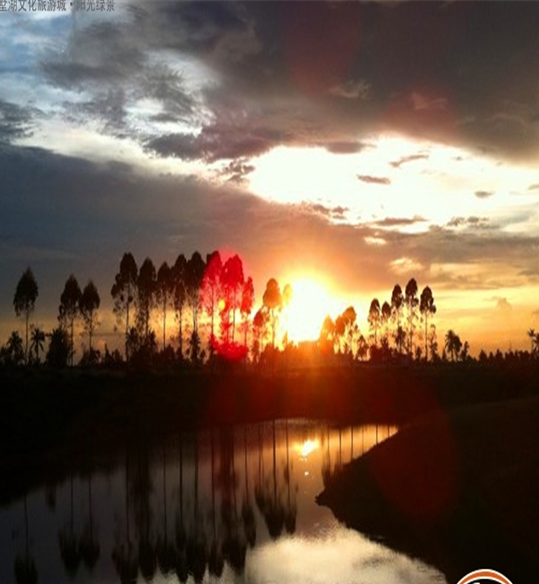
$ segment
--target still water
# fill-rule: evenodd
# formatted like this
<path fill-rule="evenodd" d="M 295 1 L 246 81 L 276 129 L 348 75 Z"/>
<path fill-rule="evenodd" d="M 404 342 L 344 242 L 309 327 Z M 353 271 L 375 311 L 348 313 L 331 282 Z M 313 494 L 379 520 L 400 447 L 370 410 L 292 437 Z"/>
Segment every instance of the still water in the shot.
<path fill-rule="evenodd" d="M 438 570 L 393 551 L 338 523 L 329 509 L 316 506 L 315 497 L 339 467 L 397 431 L 389 426 L 336 427 L 329 424 L 304 420 L 287 420 L 178 434 L 157 445 L 132 441 L 99 471 L 73 473 L 60 483 L 46 485 L 0 511 L 0 582 L 79 583 L 98 584 L 155 582 L 160 583 L 194 582 L 268 584 L 447 584 Z"/>

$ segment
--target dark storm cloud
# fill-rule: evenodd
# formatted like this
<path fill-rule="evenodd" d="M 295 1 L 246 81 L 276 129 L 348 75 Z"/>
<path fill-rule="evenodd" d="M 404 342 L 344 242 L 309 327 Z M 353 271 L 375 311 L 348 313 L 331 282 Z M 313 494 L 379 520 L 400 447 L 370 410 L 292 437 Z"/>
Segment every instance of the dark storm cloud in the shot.
<path fill-rule="evenodd" d="M 268 128 L 251 128 L 239 127 L 228 120 L 205 126 L 198 135 L 188 134 L 170 134 L 148 139 L 144 146 L 146 150 L 162 157 L 177 157 L 185 160 L 202 159 L 212 162 L 224 159 L 235 159 L 256 156 L 268 151 L 273 147 L 286 143 L 289 138 L 284 133 Z"/>
<path fill-rule="evenodd" d="M 370 184 L 387 185 L 391 184 L 391 182 L 389 178 L 385 177 L 379 177 L 367 175 L 357 175 L 357 178 L 361 181 Z"/>
<path fill-rule="evenodd" d="M 92 100 L 76 103 L 64 102 L 65 117 L 73 121 L 84 124 L 90 119 L 102 121 L 104 130 L 115 135 L 119 135 L 128 129 L 126 119 L 127 113 L 126 109 L 127 101 L 125 90 L 121 87 L 117 89 L 110 88 L 106 93 L 96 94 Z"/>
<path fill-rule="evenodd" d="M 32 130 L 32 109 L 28 108 L 24 108 L 17 104 L 8 102 L 0 99 L 0 143 L 8 143 L 16 139 L 25 137 L 30 135 Z"/>
<path fill-rule="evenodd" d="M 146 62 L 146 56 L 138 38 L 130 26 L 109 21 L 84 26 L 82 18 L 80 22 L 74 21 L 67 46 L 57 53 L 51 53 L 41 61 L 41 68 L 46 77 L 53 85 L 69 89 L 77 88 L 81 89 L 104 84 L 113 86 L 131 78 L 139 72 Z"/>
<path fill-rule="evenodd" d="M 164 111 L 148 115 L 148 122 L 192 117 L 205 108 L 208 115 L 198 121 L 204 132 L 218 136 L 214 142 L 203 136 L 205 156 L 211 159 L 255 155 L 272 147 L 276 141 L 257 136 L 256 127 L 275 134 L 277 142 L 286 136 L 287 108 L 275 117 L 275 102 L 295 101 L 305 106 L 301 125 L 292 132 L 301 146 L 329 143 L 351 144 L 361 136 L 387 130 L 487 151 L 492 155 L 523 159 L 535 157 L 539 131 L 539 112 L 534 73 L 539 67 L 539 40 L 535 25 L 539 17 L 538 3 L 405 2 L 390 6 L 385 3 L 209 2 L 139 2 L 129 8 L 127 18 L 85 26 L 82 19 L 74 25 L 67 51 L 46 57 L 41 68 L 50 83 L 65 88 L 94 88 L 102 96 L 105 86 L 122 84 L 130 101 L 146 95 L 159 101 Z M 164 51 L 180 60 L 186 56 L 205 64 L 216 76 L 212 81 L 218 99 L 231 103 L 245 118 L 241 127 L 227 127 L 226 115 L 206 93 L 196 97 L 186 89 L 181 73 L 159 69 L 150 58 Z"/>
<path fill-rule="evenodd" d="M 235 160 L 227 164 L 221 173 L 230 182 L 240 184 L 244 182 L 248 174 L 249 174 L 255 170 L 255 167 L 247 162 L 247 160 L 242 159 L 240 160 Z"/>
<path fill-rule="evenodd" d="M 145 143 L 144 147 L 147 152 L 155 154 L 162 157 L 173 157 L 185 160 L 192 160 L 201 157 L 202 153 L 198 146 L 196 137 L 190 134 L 170 134 L 150 139 Z"/>

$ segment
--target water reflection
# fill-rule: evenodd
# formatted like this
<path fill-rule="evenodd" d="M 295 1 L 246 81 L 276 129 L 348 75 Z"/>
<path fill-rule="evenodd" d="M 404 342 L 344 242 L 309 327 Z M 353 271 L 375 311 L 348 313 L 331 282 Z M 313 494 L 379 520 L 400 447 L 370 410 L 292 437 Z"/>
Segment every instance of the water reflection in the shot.
<path fill-rule="evenodd" d="M 158 582 L 253 582 L 382 582 L 386 584 L 446 582 L 438 572 L 370 541 L 338 524 L 329 511 L 315 505 L 315 496 L 341 467 L 396 431 L 393 427 L 370 426 L 342 427 L 302 420 L 287 420 L 236 427 L 216 428 L 195 433 L 182 432 L 153 447 L 143 440 L 130 441 L 107 473 L 86 471 L 83 476 L 72 470 L 66 481 L 55 485 L 47 484 L 38 492 L 25 499 L 0 512 L 0 582 L 38 582 L 54 582 L 86 582 L 92 584 Z M 32 519 L 33 539 L 29 538 L 29 519 Z M 25 525 L 21 534 L 21 516 Z"/>

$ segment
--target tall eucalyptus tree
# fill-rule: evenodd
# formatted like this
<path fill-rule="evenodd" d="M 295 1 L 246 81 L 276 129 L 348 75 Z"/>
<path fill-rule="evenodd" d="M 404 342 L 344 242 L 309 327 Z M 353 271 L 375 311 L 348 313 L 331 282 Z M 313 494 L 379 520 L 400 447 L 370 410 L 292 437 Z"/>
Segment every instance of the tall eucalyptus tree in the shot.
<path fill-rule="evenodd" d="M 125 319 L 125 355 L 126 361 L 129 361 L 128 344 L 128 339 L 130 327 L 130 312 L 131 306 L 135 301 L 135 295 L 137 287 L 138 272 L 138 268 L 132 253 L 125 252 L 120 263 L 120 269 L 115 277 L 115 281 L 112 287 L 111 292 L 114 302 L 113 310 L 117 318 L 119 323 Z"/>
<path fill-rule="evenodd" d="M 184 254 L 179 254 L 173 267 L 172 268 L 173 292 L 173 304 L 177 320 L 178 320 L 178 352 L 181 360 L 183 357 L 183 314 L 187 296 L 186 280 L 187 262 Z"/>
<path fill-rule="evenodd" d="M 429 316 L 433 316 L 436 312 L 436 307 L 434 303 L 434 298 L 431 290 L 429 286 L 426 286 L 421 293 L 420 297 L 419 308 L 420 312 L 423 317 L 425 329 L 424 332 L 425 354 L 425 359 L 428 360 L 428 351 L 427 347 L 428 341 L 428 322 Z"/>
<path fill-rule="evenodd" d="M 35 307 L 35 303 L 39 292 L 38 286 L 32 270 L 28 267 L 22 275 L 18 282 L 15 293 L 13 303 L 15 312 L 17 316 L 24 315 L 25 321 L 25 357 L 28 362 L 29 324 L 29 318 Z"/>
<path fill-rule="evenodd" d="M 174 282 L 173 277 L 173 271 L 165 261 L 161 265 L 157 272 L 156 287 L 156 299 L 160 308 L 162 319 L 162 349 L 164 350 L 166 346 L 166 326 L 167 314 L 173 295 Z"/>
<path fill-rule="evenodd" d="M 415 279 L 411 278 L 406 286 L 404 300 L 406 308 L 406 316 L 408 324 L 408 353 L 411 357 L 413 353 L 413 340 L 415 327 L 415 323 L 417 316 L 417 307 L 419 302 L 417 297 L 418 287 Z"/>
<path fill-rule="evenodd" d="M 80 302 L 82 294 L 80 287 L 77 280 L 72 273 L 66 281 L 60 300 L 59 313 L 58 319 L 61 325 L 65 330 L 69 330 L 70 338 L 70 365 L 73 366 L 74 351 L 74 325 L 76 320 L 80 313 Z"/>
<path fill-rule="evenodd" d="M 100 305 L 100 297 L 96 287 L 92 280 L 90 280 L 83 290 L 79 302 L 79 310 L 84 322 L 84 326 L 89 338 L 89 350 L 92 355 L 93 349 L 92 343 L 94 332 L 98 325 L 98 318 L 97 311 Z"/>
<path fill-rule="evenodd" d="M 146 258 L 140 268 L 137 281 L 137 326 L 145 342 L 149 339 L 150 329 L 151 313 L 155 303 L 155 297 L 157 281 L 155 266 L 150 258 Z"/>

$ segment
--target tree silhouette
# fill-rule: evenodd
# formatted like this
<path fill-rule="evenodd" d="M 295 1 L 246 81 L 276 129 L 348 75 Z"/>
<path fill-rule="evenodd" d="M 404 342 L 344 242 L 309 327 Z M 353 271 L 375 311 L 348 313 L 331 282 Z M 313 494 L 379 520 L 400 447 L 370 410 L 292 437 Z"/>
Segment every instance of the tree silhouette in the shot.
<path fill-rule="evenodd" d="M 263 305 L 255 314 L 253 320 L 253 344 L 252 349 L 253 361 L 257 363 L 263 350 L 263 346 L 266 335 L 268 321 L 269 319 L 269 314 Z"/>
<path fill-rule="evenodd" d="M 156 286 L 157 280 L 155 266 L 150 258 L 146 258 L 140 268 L 137 281 L 137 327 L 143 337 L 143 340 L 149 339 L 151 312 L 154 306 Z"/>
<path fill-rule="evenodd" d="M 394 287 L 392 292 L 391 299 L 391 305 L 392 317 L 394 321 L 395 327 L 395 331 L 398 331 L 401 326 L 401 319 L 402 307 L 404 302 L 404 298 L 402 290 L 398 282 Z M 397 348 L 400 354 L 402 352 L 403 344 L 396 344 Z"/>
<path fill-rule="evenodd" d="M 17 331 L 12 331 L 12 332 L 5 346 L 0 351 L 0 362 L 10 365 L 18 366 L 24 363 L 25 359 L 25 354 L 22 339 Z"/>
<path fill-rule="evenodd" d="M 451 329 L 447 331 L 445 338 L 445 349 L 451 356 L 452 361 L 456 361 L 462 346 L 462 343 L 458 335 Z"/>
<path fill-rule="evenodd" d="M 33 353 L 35 356 L 36 362 L 39 363 L 39 353 L 44 351 L 45 335 L 44 331 L 38 327 L 34 327 L 31 332 L 30 347 L 30 353 Z"/>
<path fill-rule="evenodd" d="M 50 335 L 50 339 L 48 351 L 46 357 L 46 361 L 49 366 L 56 367 L 64 367 L 67 365 L 71 350 L 68 334 L 63 328 L 57 326 Z"/>
<path fill-rule="evenodd" d="M 247 337 L 249 330 L 249 319 L 254 303 L 254 286 L 252 278 L 248 277 L 244 283 L 242 291 L 240 311 L 242 318 L 242 329 L 244 336 L 244 346 L 247 347 Z"/>
<path fill-rule="evenodd" d="M 76 319 L 79 314 L 80 308 L 81 291 L 77 280 L 72 273 L 66 281 L 60 300 L 59 313 L 59 320 L 62 328 L 70 330 L 70 363 L 73 367 L 74 347 L 74 324 Z"/>
<path fill-rule="evenodd" d="M 89 351 L 91 356 L 93 353 L 93 348 L 92 343 L 94 332 L 98 325 L 97 311 L 100 305 L 100 297 L 96 287 L 92 280 L 90 280 L 82 291 L 79 302 L 79 310 L 84 322 L 84 326 L 89 338 Z"/>
<path fill-rule="evenodd" d="M 178 351 L 181 360 L 183 357 L 183 312 L 187 297 L 186 279 L 187 265 L 187 260 L 183 254 L 179 254 L 172 269 L 173 289 L 173 303 L 179 328 L 178 335 Z"/>
<path fill-rule="evenodd" d="M 162 316 L 162 350 L 165 351 L 166 341 L 166 319 L 170 301 L 173 295 L 173 287 L 174 282 L 172 269 L 168 266 L 167 262 L 163 262 L 157 272 L 156 289 L 156 299 L 159 304 Z"/>
<path fill-rule="evenodd" d="M 240 258 L 237 254 L 231 257 L 223 264 L 222 276 L 223 288 L 225 296 L 226 318 L 230 326 L 227 327 L 226 342 L 230 341 L 229 340 L 228 330 L 231 328 L 231 339 L 234 343 L 235 337 L 236 313 L 241 307 L 241 295 L 244 283 L 244 278 L 243 265 Z"/>
<path fill-rule="evenodd" d="M 432 292 L 429 286 L 426 286 L 423 290 L 420 296 L 420 302 L 419 306 L 420 312 L 423 316 L 425 327 L 424 333 L 426 338 L 424 339 L 425 345 L 425 359 L 428 360 L 428 351 L 427 347 L 428 343 L 428 320 L 429 316 L 433 316 L 436 312 L 436 308 Z"/>
<path fill-rule="evenodd" d="M 530 351 L 531 355 L 535 357 L 537 354 L 538 349 L 539 345 L 539 341 L 538 334 L 536 334 L 535 329 L 532 328 L 527 331 L 527 334 L 530 339 L 531 347 L 530 346 Z"/>
<path fill-rule="evenodd" d="M 388 344 L 389 341 L 389 329 L 392 312 L 390 304 L 385 300 L 381 307 L 380 318 L 380 323 L 384 328 L 384 338 Z"/>
<path fill-rule="evenodd" d="M 405 290 L 405 301 L 408 325 L 408 353 L 411 357 L 413 350 L 413 340 L 416 316 L 416 311 L 418 303 L 417 294 L 418 290 L 417 281 L 412 277 L 407 284 Z"/>
<path fill-rule="evenodd" d="M 129 356 L 127 344 L 128 336 L 130 328 L 130 310 L 131 306 L 135 300 L 135 294 L 137 286 L 138 272 L 137 265 L 132 254 L 128 252 L 125 252 L 120 263 L 120 269 L 118 273 L 115 277 L 115 282 L 112 287 L 111 292 L 114 302 L 114 306 L 113 310 L 120 323 L 125 317 L 125 355 L 126 361 L 129 361 Z"/>
<path fill-rule="evenodd" d="M 377 334 L 381 324 L 381 320 L 380 305 L 378 299 L 374 298 L 371 302 L 368 315 L 368 321 L 370 327 L 373 332 L 374 340 L 374 345 L 377 346 Z"/>
<path fill-rule="evenodd" d="M 318 341 L 321 351 L 325 354 L 332 351 L 336 341 L 335 336 L 335 324 L 332 318 L 327 314 L 322 323 Z"/>
<path fill-rule="evenodd" d="M 25 347 L 24 354 L 28 361 L 29 325 L 29 318 L 35 307 L 35 303 L 38 296 L 38 286 L 32 271 L 29 266 L 22 275 L 18 282 L 15 293 L 13 303 L 16 316 L 24 315 L 25 321 Z"/>
<path fill-rule="evenodd" d="M 195 251 L 187 262 L 186 266 L 185 277 L 187 300 L 190 306 L 192 314 L 192 334 L 198 338 L 198 313 L 200 302 L 200 294 L 202 282 L 204 275 L 206 266 L 199 252 Z M 198 349 L 195 354 L 195 358 L 198 358 Z"/>
<path fill-rule="evenodd" d="M 357 355 L 359 359 L 364 360 L 367 355 L 368 351 L 368 345 L 367 341 L 363 335 L 360 335 L 357 342 Z"/>
<path fill-rule="evenodd" d="M 277 280 L 272 278 L 268 280 L 263 297 L 263 304 L 269 314 L 269 323 L 271 328 L 272 348 L 275 349 L 275 338 L 277 323 L 277 311 L 280 307 L 282 303 L 282 298 L 280 289 Z"/>
<path fill-rule="evenodd" d="M 215 348 L 215 317 L 219 304 L 222 299 L 222 281 L 223 268 L 221 256 L 218 250 L 212 253 L 207 255 L 206 267 L 201 284 L 201 301 L 204 309 L 210 318 L 210 355 L 212 355 Z"/>
<path fill-rule="evenodd" d="M 337 346 L 339 353 L 343 350 L 344 354 L 349 354 L 350 356 L 353 352 L 354 336 L 357 331 L 356 322 L 356 318 L 357 316 L 355 310 L 352 306 L 350 306 L 344 310 L 343 313 L 336 318 L 333 333 L 334 342 Z M 326 326 L 331 327 L 330 323 L 326 321 Z"/>
<path fill-rule="evenodd" d="M 406 333 L 402 326 L 400 325 L 399 324 L 394 334 L 394 337 L 395 345 L 399 354 L 401 354 L 403 350 L 406 340 Z"/>

